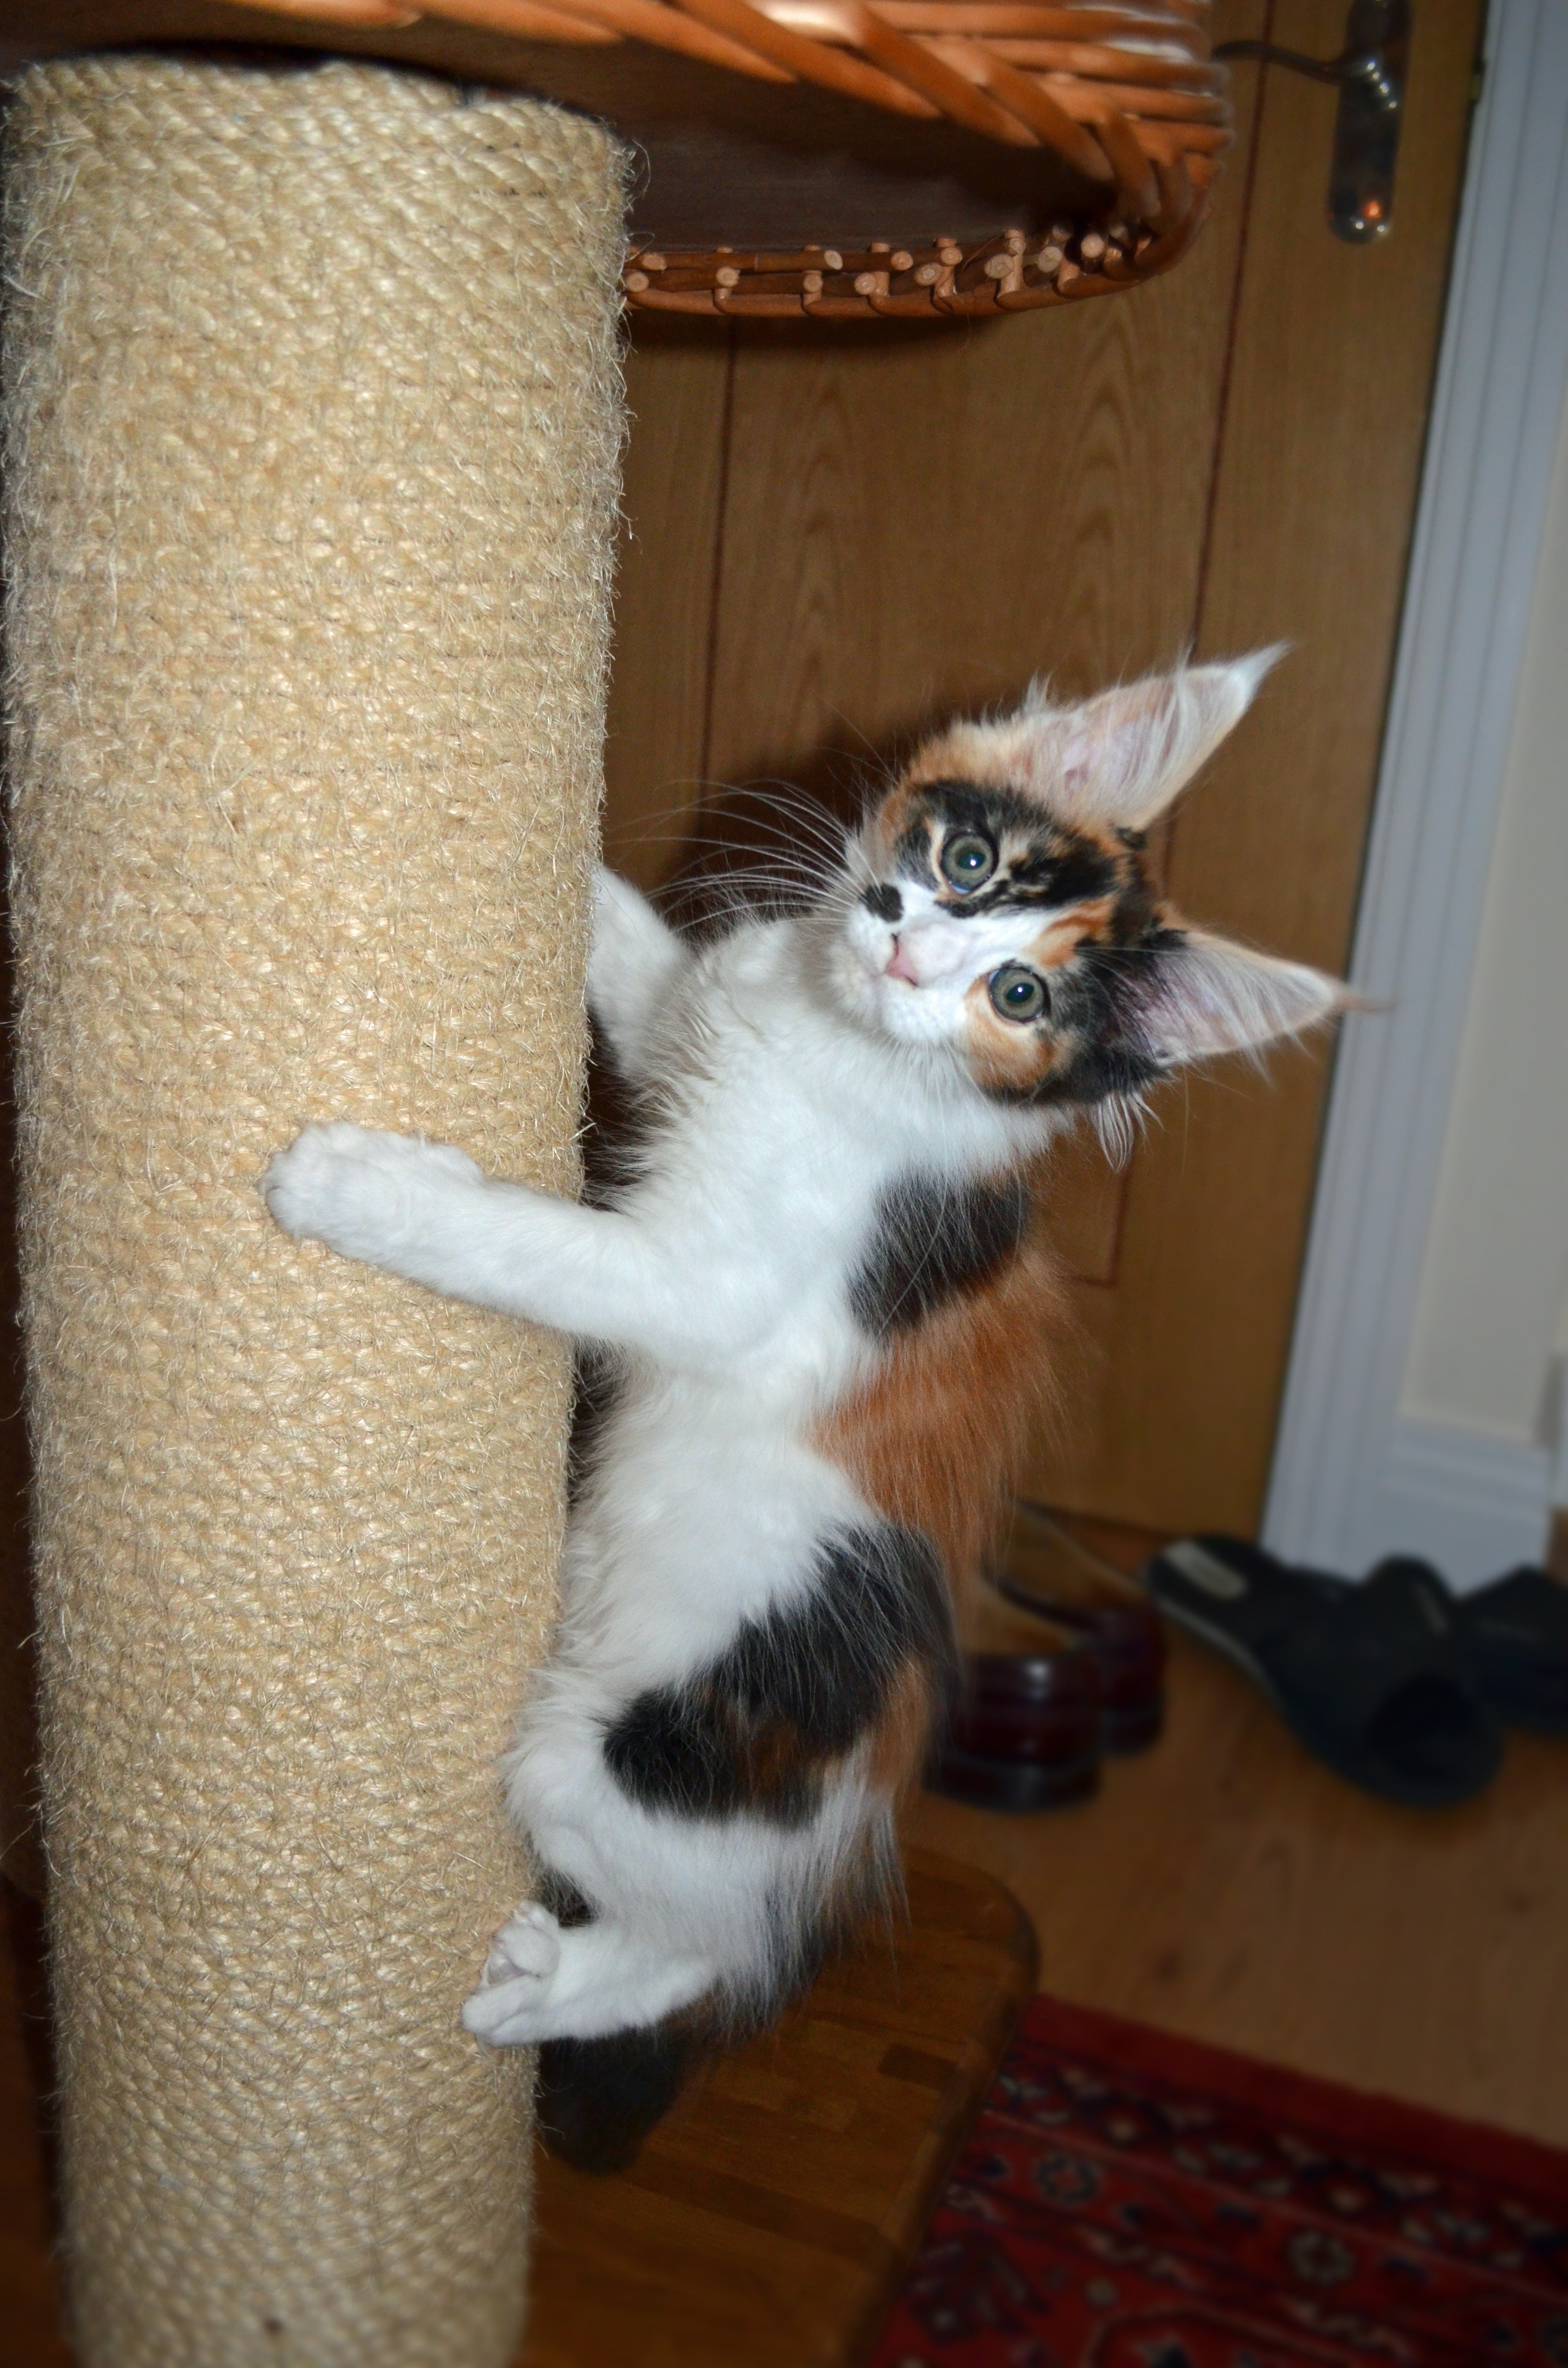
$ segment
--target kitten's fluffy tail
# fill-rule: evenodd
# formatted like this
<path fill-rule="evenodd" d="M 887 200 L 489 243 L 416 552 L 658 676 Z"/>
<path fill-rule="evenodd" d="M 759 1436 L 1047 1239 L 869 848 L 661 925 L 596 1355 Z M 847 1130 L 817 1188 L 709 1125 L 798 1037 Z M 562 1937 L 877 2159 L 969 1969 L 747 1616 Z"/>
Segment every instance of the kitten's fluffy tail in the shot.
<path fill-rule="evenodd" d="M 703 2059 L 712 2052 L 713 2041 L 687 2018 L 676 2018 L 658 2024 L 626 2030 L 593 2040 L 562 2039 L 545 2043 L 539 2051 L 537 2121 L 548 2151 L 578 2169 L 605 2175 L 630 2167 L 650 2132 L 667 2112 Z"/>

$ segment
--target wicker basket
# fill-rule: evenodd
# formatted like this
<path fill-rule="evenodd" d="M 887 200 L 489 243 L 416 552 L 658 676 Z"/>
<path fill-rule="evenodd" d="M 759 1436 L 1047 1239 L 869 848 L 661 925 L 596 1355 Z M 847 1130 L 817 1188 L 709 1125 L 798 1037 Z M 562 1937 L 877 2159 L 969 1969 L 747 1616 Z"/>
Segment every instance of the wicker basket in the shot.
<path fill-rule="evenodd" d="M 977 237 L 971 226 L 901 238 L 696 242 L 634 234 L 622 277 L 629 305 L 648 312 L 836 320 L 999 313 L 1103 293 L 1163 272 L 1186 250 L 1202 217 L 1207 190 L 1231 135 L 1224 69 L 1210 54 L 1207 0 L 1136 0 L 1136 5 L 1037 5 L 1035 0 L 268 0 L 269 12 L 364 35 L 414 27 L 474 28 L 523 43 L 602 52 L 624 41 L 651 45 L 699 67 L 770 86 L 772 106 L 798 105 L 802 85 L 837 109 L 837 123 L 870 109 L 902 120 L 905 158 L 926 142 L 1010 154 L 1018 193 L 1013 224 Z M 625 118 L 613 97 L 601 111 Z"/>

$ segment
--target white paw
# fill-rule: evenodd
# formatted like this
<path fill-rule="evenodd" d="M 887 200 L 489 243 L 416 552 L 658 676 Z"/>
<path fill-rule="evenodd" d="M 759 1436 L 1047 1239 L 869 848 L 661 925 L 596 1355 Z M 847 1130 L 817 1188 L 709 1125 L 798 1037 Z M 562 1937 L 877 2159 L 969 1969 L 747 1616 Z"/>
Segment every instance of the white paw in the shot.
<path fill-rule="evenodd" d="M 481 1981 L 481 1988 L 521 1975 L 545 1981 L 554 1974 L 562 1954 L 561 1928 L 555 1916 L 540 1903 L 524 1902 L 494 1936 Z"/>
<path fill-rule="evenodd" d="M 556 1918 L 539 1904 L 524 1903 L 494 1937 L 479 1985 L 463 2005 L 460 2021 L 471 2034 L 493 2046 L 528 2045 L 544 2035 L 540 2023 L 550 2000 L 551 1987 L 562 1955 L 561 1932 Z"/>
<path fill-rule="evenodd" d="M 451 1186 L 483 1180 L 475 1164 L 457 1149 L 340 1121 L 306 1129 L 289 1148 L 275 1155 L 261 1181 L 261 1190 L 275 1222 L 294 1238 L 320 1238 L 343 1255 L 375 1264 L 395 1255 Z"/>

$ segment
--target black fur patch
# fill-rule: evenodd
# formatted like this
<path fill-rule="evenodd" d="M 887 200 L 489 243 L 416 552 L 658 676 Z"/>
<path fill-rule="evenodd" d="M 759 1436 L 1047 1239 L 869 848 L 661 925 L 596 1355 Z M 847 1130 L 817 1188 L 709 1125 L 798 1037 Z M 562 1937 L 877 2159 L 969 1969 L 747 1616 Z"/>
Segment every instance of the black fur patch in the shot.
<path fill-rule="evenodd" d="M 872 1239 L 849 1285 L 850 1306 L 860 1327 L 877 1337 L 918 1324 L 951 1297 L 982 1282 L 1018 1252 L 1030 1218 L 1028 1185 L 1017 1175 L 960 1184 L 916 1172 L 901 1179 L 879 1197 Z"/>
<path fill-rule="evenodd" d="M 1028 836 L 1031 852 L 1010 860 L 1006 873 L 983 888 L 949 901 L 943 908 L 956 918 L 1006 906 L 1059 907 L 1110 894 L 1118 886 L 1121 872 L 1116 861 L 1098 842 L 1043 815 L 1039 804 L 1008 789 L 978 787 L 956 780 L 926 785 L 917 792 L 926 811 L 949 828 L 975 829 L 994 839 L 1009 828 Z M 899 844 L 899 867 L 911 876 L 929 879 L 932 869 L 932 845 L 922 816 L 907 827 Z"/>
<path fill-rule="evenodd" d="M 1135 943 L 1102 945 L 1089 940 L 1079 948 L 1072 963 L 1053 973 L 1053 1026 L 1076 1044 L 1071 1059 L 1048 1076 L 1031 1099 L 1091 1104 L 1113 1095 L 1133 1095 L 1164 1073 L 1151 1033 L 1143 1022 L 1160 961 L 1184 940 L 1181 931 L 1150 925 Z"/>
<path fill-rule="evenodd" d="M 546 1907 L 563 1929 L 579 1927 L 594 1919 L 590 1904 L 576 1885 L 552 1867 L 545 1866 L 539 1871 L 535 1887 L 538 1899 Z"/>
<path fill-rule="evenodd" d="M 869 886 L 862 892 L 861 902 L 875 916 L 890 925 L 903 917 L 903 900 L 900 891 L 891 884 L 877 883 Z"/>
<path fill-rule="evenodd" d="M 1039 904 L 1049 907 L 1064 906 L 1109 894 L 1119 883 L 1119 867 L 1102 848 L 1066 831 L 1052 831 L 1048 846 L 1011 862 L 1008 879 L 1000 885 L 994 900 L 1005 904 Z"/>
<path fill-rule="evenodd" d="M 924 1537 L 889 1524 L 841 1531 L 821 1542 L 810 1585 L 798 1600 L 776 1606 L 764 1620 L 744 1622 L 725 1652 L 682 1685 L 651 1689 L 635 1697 L 608 1730 L 603 1747 L 606 1764 L 624 1793 L 648 1810 L 707 1820 L 749 1813 L 787 1828 L 807 1824 L 820 1804 L 825 1770 L 847 1753 L 881 1713 L 896 1676 L 913 1658 L 936 1670 L 951 1657 L 950 1614 L 939 1562 Z"/>
<path fill-rule="evenodd" d="M 538 2054 L 537 2111 L 540 2131 L 551 2154 L 585 2171 L 602 2175 L 624 2169 L 632 2162 L 649 2133 L 669 2110 L 712 2044 L 688 2023 L 678 2020 L 588 2040 L 562 2039 L 544 2043 Z"/>

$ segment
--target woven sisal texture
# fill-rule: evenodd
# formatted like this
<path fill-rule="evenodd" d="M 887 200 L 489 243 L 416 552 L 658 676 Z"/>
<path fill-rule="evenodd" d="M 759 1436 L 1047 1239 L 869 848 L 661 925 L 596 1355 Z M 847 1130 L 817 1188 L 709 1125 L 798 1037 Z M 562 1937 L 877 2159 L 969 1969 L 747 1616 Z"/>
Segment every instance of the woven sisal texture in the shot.
<path fill-rule="evenodd" d="M 597 799 L 619 423 L 614 311 L 622 235 L 620 156 L 595 124 L 362 64 L 267 71 L 137 57 L 58 63 L 25 76 L 8 126 L 6 399 L 15 889 L 19 960 L 25 1273 L 74 2328 L 89 2368 L 492 2367 L 516 2340 L 527 2213 L 526 2097 L 517 2062 L 484 2059 L 458 2027 L 458 2005 L 523 1876 L 501 1825 L 493 1764 L 548 1622 L 562 1513 L 566 1363 L 557 1344 L 288 1243 L 266 1220 L 256 1182 L 270 1149 L 328 1113 L 458 1139 L 490 1167 L 572 1190 L 581 1078 L 585 895 Z"/>

